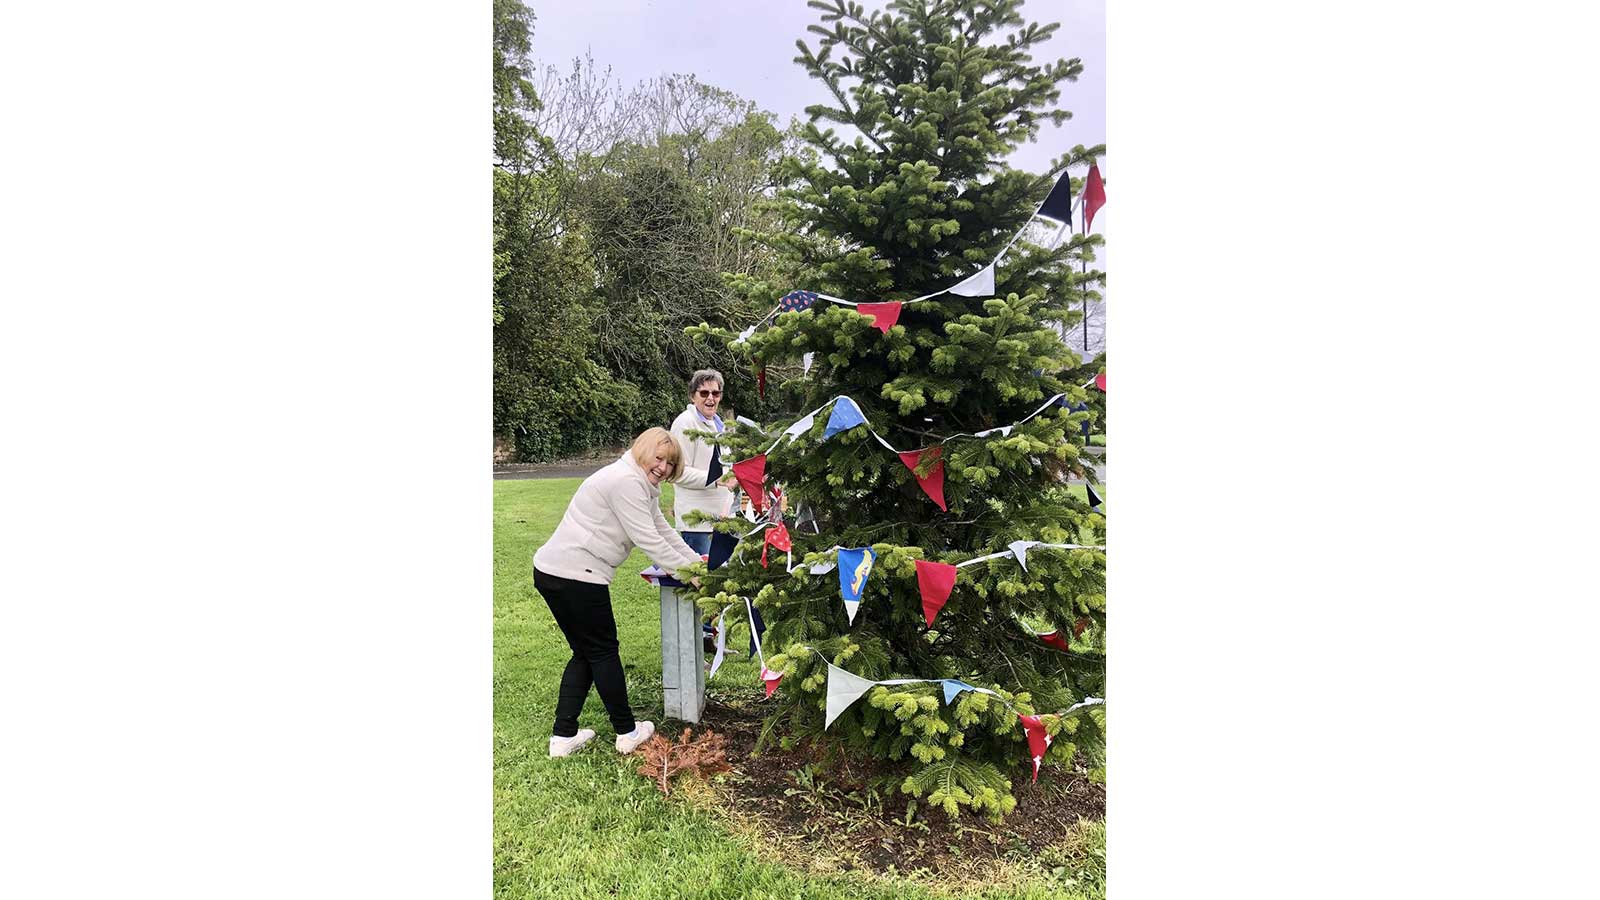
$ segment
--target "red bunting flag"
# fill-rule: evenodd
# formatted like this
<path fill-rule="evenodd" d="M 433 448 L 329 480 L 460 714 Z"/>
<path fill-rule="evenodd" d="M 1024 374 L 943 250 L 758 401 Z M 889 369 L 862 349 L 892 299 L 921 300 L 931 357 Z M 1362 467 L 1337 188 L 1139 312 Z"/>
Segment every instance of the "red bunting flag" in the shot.
<path fill-rule="evenodd" d="M 763 511 L 766 455 L 762 454 L 750 459 L 735 463 L 731 468 L 738 482 L 751 500 L 753 506 L 757 513 Z"/>
<path fill-rule="evenodd" d="M 767 381 L 766 372 L 766 368 L 763 364 L 758 370 L 757 374 L 758 388 L 758 397 L 764 399 Z"/>
<path fill-rule="evenodd" d="M 761 672 L 761 677 L 765 685 L 765 699 L 770 699 L 775 692 L 783 675 L 781 672 L 774 672 L 763 666 Z"/>
<path fill-rule="evenodd" d="M 1046 645 L 1064 652 L 1071 651 L 1067 641 L 1058 630 L 1047 633 L 1038 635 L 1039 639 Z"/>
<path fill-rule="evenodd" d="M 1101 372 L 1096 375 L 1094 382 L 1099 391 L 1106 392 L 1106 372 Z"/>
<path fill-rule="evenodd" d="M 957 567 L 951 564 L 921 560 L 915 560 L 915 569 L 927 625 L 930 627 L 952 592 L 957 573 Z"/>
<path fill-rule="evenodd" d="M 1040 716 L 1018 715 L 1026 733 L 1029 751 L 1033 766 L 1033 781 L 1036 782 L 1042 759 L 1052 740 L 1048 734 Z"/>
<path fill-rule="evenodd" d="M 861 303 L 856 307 L 857 313 L 875 319 L 871 324 L 885 334 L 897 322 L 901 309 L 902 303 L 897 301 L 882 303 Z"/>
<path fill-rule="evenodd" d="M 780 522 L 766 531 L 762 554 L 762 564 L 765 569 L 768 563 L 768 546 L 784 551 L 790 551 L 792 547 L 791 539 L 784 524 Z"/>
<path fill-rule="evenodd" d="M 1092 163 L 1087 177 L 1087 181 L 1083 196 L 1085 229 L 1085 233 L 1089 232 L 1095 212 L 1107 202 L 1103 180 L 1098 169 L 1097 163 Z"/>
<path fill-rule="evenodd" d="M 901 452 L 897 455 L 907 467 L 911 469 L 918 484 L 931 499 L 944 511 L 948 511 L 944 496 L 944 465 L 941 458 L 943 448 L 938 446 L 921 450 Z M 915 475 L 923 453 L 928 454 L 930 458 L 938 460 L 925 476 Z"/>

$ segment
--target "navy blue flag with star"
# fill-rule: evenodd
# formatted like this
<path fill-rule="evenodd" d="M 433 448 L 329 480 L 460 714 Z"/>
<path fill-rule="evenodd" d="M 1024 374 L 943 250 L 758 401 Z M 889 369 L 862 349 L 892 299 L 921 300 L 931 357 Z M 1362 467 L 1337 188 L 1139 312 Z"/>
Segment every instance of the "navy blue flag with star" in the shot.
<path fill-rule="evenodd" d="M 815 292 L 800 290 L 794 290 L 780 298 L 779 308 L 780 312 L 802 311 L 809 308 L 819 297 Z"/>

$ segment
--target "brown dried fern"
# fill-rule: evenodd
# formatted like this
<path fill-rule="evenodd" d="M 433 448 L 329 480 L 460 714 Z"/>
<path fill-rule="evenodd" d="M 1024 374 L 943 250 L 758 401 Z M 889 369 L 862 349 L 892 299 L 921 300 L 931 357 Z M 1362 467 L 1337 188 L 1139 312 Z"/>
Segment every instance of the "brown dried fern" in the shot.
<path fill-rule="evenodd" d="M 639 774 L 653 779 L 664 795 L 670 795 L 670 779 L 681 772 L 692 771 L 703 778 L 732 769 L 726 758 L 726 737 L 709 729 L 698 739 L 691 739 L 692 729 L 685 728 L 676 744 L 658 734 L 642 745 L 642 761 L 638 770 Z"/>

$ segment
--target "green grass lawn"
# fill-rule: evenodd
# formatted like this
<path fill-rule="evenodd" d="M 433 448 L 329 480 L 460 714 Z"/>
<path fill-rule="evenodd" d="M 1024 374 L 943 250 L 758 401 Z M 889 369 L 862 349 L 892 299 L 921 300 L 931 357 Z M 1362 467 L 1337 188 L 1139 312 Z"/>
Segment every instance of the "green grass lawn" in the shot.
<path fill-rule="evenodd" d="M 494 536 L 494 874 L 496 897 L 628 898 L 922 898 L 950 896 L 913 881 L 856 875 L 816 876 L 757 858 L 736 839 L 688 803 L 662 797 L 649 781 L 635 774 L 636 760 L 619 757 L 612 746 L 613 735 L 599 699 L 592 691 L 579 723 L 598 732 L 596 740 L 574 756 L 553 760 L 546 755 L 558 682 L 570 652 L 532 582 L 532 553 L 553 531 L 580 479 L 495 481 Z M 639 717 L 661 723 L 661 664 L 658 592 L 635 575 L 649 561 L 637 550 L 619 569 L 612 593 L 631 701 Z M 1079 896 L 1050 874 L 1053 861 L 1042 861 L 1020 888 L 995 888 L 960 896 L 1034 898 Z M 708 698 L 757 695 L 760 683 L 750 662 L 731 657 L 708 688 Z M 670 485 L 662 498 L 670 505 Z"/>

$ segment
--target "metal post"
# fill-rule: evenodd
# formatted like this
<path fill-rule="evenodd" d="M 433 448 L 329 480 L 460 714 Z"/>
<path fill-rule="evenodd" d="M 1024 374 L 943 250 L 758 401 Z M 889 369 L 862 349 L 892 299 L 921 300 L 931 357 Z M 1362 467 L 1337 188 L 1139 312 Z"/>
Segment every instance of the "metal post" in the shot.
<path fill-rule="evenodd" d="M 690 723 L 699 723 L 704 706 L 704 691 L 705 679 L 702 632 L 699 611 L 691 601 L 680 597 L 676 588 L 662 586 L 661 590 L 661 621 L 663 673 L 663 698 L 664 712 L 667 717 Z"/>

